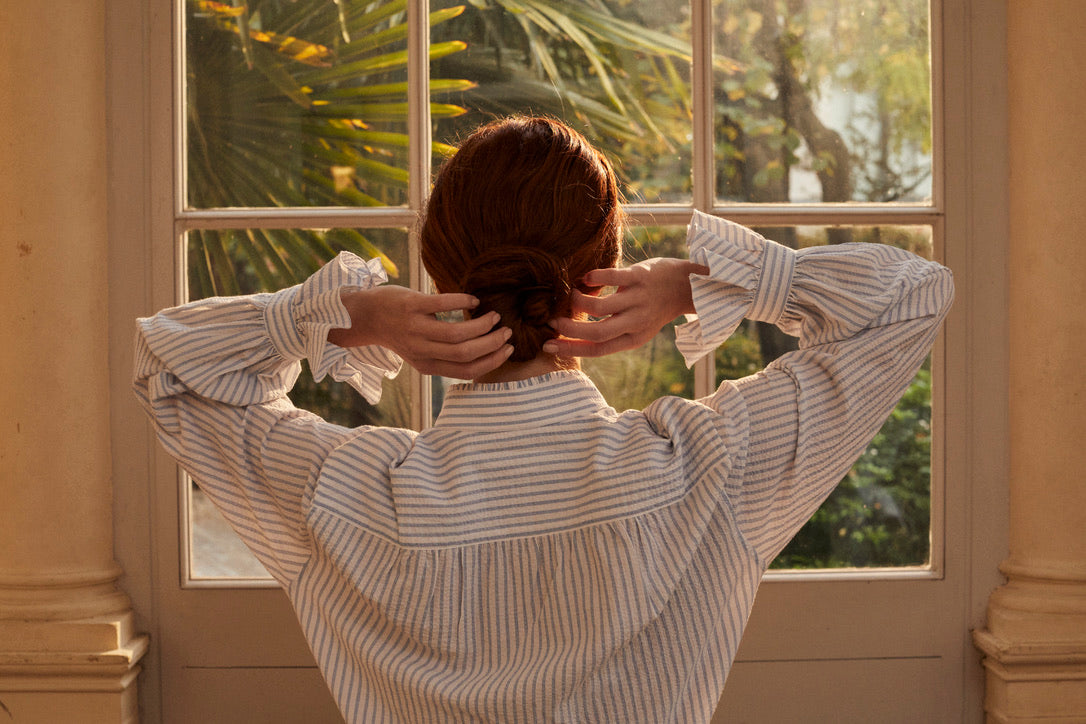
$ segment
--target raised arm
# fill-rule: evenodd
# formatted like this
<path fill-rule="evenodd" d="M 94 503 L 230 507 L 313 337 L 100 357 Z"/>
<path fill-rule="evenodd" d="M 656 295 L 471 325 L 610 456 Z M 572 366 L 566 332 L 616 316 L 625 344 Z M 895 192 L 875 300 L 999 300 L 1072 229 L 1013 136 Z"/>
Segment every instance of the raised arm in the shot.
<path fill-rule="evenodd" d="M 831 492 L 882 425 L 929 352 L 953 298 L 952 274 L 945 267 L 892 246 L 879 244 L 847 244 L 792 251 L 738 225 L 702 215 L 691 225 L 691 255 L 709 265 L 711 274 L 691 280 L 699 318 L 677 332 L 677 343 L 689 361 L 719 346 L 743 317 L 774 323 L 786 333 L 799 337 L 799 350 L 783 355 L 758 374 L 724 385 L 705 403 L 723 412 L 737 410 L 731 400 L 737 392 L 747 415 L 747 456 L 741 489 L 731 491 L 739 523 L 767 566 Z"/>
<path fill-rule="evenodd" d="M 736 224 L 696 212 L 689 230 L 691 261 L 705 270 L 680 280 L 663 266 L 655 277 L 665 287 L 639 296 L 622 287 L 596 310 L 619 310 L 614 316 L 598 322 L 560 322 L 558 329 L 565 335 L 579 335 L 581 340 L 561 340 L 556 348 L 604 353 L 633 344 L 637 335 L 651 337 L 677 308 L 666 300 L 682 298 L 680 288 L 685 284 L 697 317 L 676 330 L 677 345 L 689 364 L 720 346 L 745 318 L 773 323 L 799 340 L 799 350 L 784 355 L 753 376 L 726 383 L 700 403 L 722 416 L 717 429 L 729 431 L 720 442 L 742 452 L 743 472 L 730 478 L 726 491 L 745 534 L 767 565 L 824 500 L 878 430 L 926 357 L 953 298 L 952 276 L 946 268 L 894 247 L 878 244 L 849 244 L 792 251 Z M 636 330 L 651 317 L 651 307 L 659 308 L 652 330 Z"/>
<path fill-rule="evenodd" d="M 503 362 L 503 331 L 488 332 L 494 319 L 461 323 L 440 322 L 433 316 L 470 300 L 436 298 L 381 284 L 386 278 L 377 260 L 367 263 L 350 254 L 342 254 L 300 285 L 271 294 L 200 300 L 138 320 L 134 388 L 165 449 L 193 476 L 269 571 L 281 582 L 289 581 L 308 554 L 309 540 L 304 528 L 305 500 L 328 453 L 356 433 L 331 424 L 292 405 L 286 396 L 300 372 L 300 360 L 306 359 L 316 380 L 328 375 L 349 384 L 373 404 L 380 399 L 382 378 L 396 375 L 402 360 L 391 348 L 404 349 L 410 362 L 452 373 Z"/>

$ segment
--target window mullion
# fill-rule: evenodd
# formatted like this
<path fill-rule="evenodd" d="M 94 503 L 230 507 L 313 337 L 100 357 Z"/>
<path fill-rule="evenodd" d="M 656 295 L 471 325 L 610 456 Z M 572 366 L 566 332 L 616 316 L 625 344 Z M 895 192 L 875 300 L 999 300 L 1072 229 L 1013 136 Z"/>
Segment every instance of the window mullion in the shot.
<path fill-rule="evenodd" d="M 408 99 L 409 173 L 408 207 L 415 216 L 424 208 L 430 190 L 432 131 L 429 98 L 429 0 L 408 0 Z M 404 373 L 411 375 L 411 394 L 415 404 L 411 405 L 411 423 L 413 428 L 419 430 L 429 426 L 432 421 L 430 378 L 417 372 L 413 367 L 406 366 Z M 409 260 L 411 289 L 428 290 L 429 281 L 422 266 L 418 240 L 418 227 L 413 222 L 409 227 Z"/>
<path fill-rule="evenodd" d="M 946 209 L 945 196 L 946 180 L 944 171 L 946 164 L 944 141 L 945 136 L 944 129 L 944 54 L 944 0 L 932 0 L 929 4 L 930 82 L 931 108 L 932 160 L 932 193 L 933 205 L 941 212 Z"/>
<path fill-rule="evenodd" d="M 692 129 L 693 133 L 692 188 L 694 208 L 708 212 L 712 209 L 715 193 L 714 185 L 713 92 L 712 65 L 712 0 L 691 0 L 692 26 L 692 104 L 693 110 Z"/>
<path fill-rule="evenodd" d="M 691 0 L 691 45 L 692 53 L 691 84 L 693 117 L 692 122 L 692 201 L 695 209 L 710 211 L 715 197 L 714 182 L 714 151 L 712 117 L 713 109 L 712 54 L 712 0 Z M 715 387 L 715 366 L 713 354 L 694 363 L 694 391 L 697 398 L 708 396 Z"/>
<path fill-rule="evenodd" d="M 410 209 L 416 212 L 423 207 L 429 192 L 429 181 L 431 173 L 431 125 L 429 101 L 429 13 L 428 0 L 408 0 L 408 82 L 409 104 L 408 116 L 409 152 L 409 179 L 408 202 Z"/>

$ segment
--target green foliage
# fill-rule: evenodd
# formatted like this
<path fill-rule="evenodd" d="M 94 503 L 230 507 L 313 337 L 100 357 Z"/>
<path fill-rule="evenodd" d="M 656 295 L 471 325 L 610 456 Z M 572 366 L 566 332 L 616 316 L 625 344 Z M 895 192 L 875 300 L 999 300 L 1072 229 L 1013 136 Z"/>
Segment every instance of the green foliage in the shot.
<path fill-rule="evenodd" d="M 338 205 L 399 205 L 405 201 L 407 177 L 406 0 L 251 0 L 247 3 L 186 0 L 187 205 L 196 208 Z M 930 114 L 926 2 L 909 0 L 904 3 L 754 0 L 714 1 L 714 73 L 717 189 L 722 196 L 751 201 L 788 201 L 793 170 L 806 169 L 819 175 L 823 200 L 907 198 L 930 175 Z M 525 110 L 569 118 L 612 156 L 632 200 L 683 201 L 691 195 L 690 17 L 683 4 L 638 0 L 473 0 L 467 5 L 436 0 L 431 15 L 431 113 L 441 137 L 453 140 L 485 118 Z M 223 247 L 238 242 L 265 282 L 295 283 L 328 254 L 318 232 L 249 233 L 231 241 L 209 230 L 193 242 L 190 284 L 193 296 L 229 293 L 238 286 L 224 262 Z M 827 94 L 852 98 L 858 109 L 844 128 L 832 129 L 822 123 L 816 103 Z M 369 257 L 384 251 L 361 233 L 354 246 Z M 435 159 L 450 153 L 451 145 L 434 143 Z M 386 257 L 386 268 L 395 277 L 400 270 Z"/>
<path fill-rule="evenodd" d="M 377 406 L 371 405 L 346 383 L 337 383 L 327 380 L 321 383 L 314 382 L 307 364 L 303 360 L 303 369 L 296 384 L 289 394 L 291 401 L 300 408 L 319 412 L 328 421 L 345 427 L 354 428 L 364 425 L 410 427 L 411 417 L 410 409 L 411 401 L 407 385 L 409 376 L 405 374 L 390 382 L 386 381 L 383 386 L 381 403 Z"/>
<path fill-rule="evenodd" d="M 334 228 L 321 231 L 299 230 L 266 230 L 192 231 L 188 239 L 188 264 L 190 279 L 197 276 L 198 286 L 190 283 L 190 290 L 213 289 L 226 294 L 249 294 L 274 291 L 284 286 L 284 281 L 294 275 L 304 280 L 327 260 L 345 249 L 368 258 L 362 239 L 384 250 L 386 258 L 398 268 L 407 268 L 407 235 L 403 229 L 370 229 L 363 238 L 359 230 Z M 289 394 L 295 404 L 304 409 L 319 411 L 327 420 L 349 427 L 384 424 L 408 426 L 411 419 L 408 395 L 401 380 L 385 384 L 381 406 L 372 406 L 345 383 L 336 383 L 329 379 L 316 383 L 306 368 Z M 291 265 L 291 270 L 280 276 L 268 270 L 268 259 Z M 274 251 L 267 251 L 265 256 L 254 255 L 254 250 L 270 247 L 287 250 L 286 258 L 281 260 Z"/>
<path fill-rule="evenodd" d="M 209 0 L 186 0 L 186 205 L 195 208 L 398 205 L 406 201 L 407 165 L 406 1 L 367 2 L 255 0 L 235 6 Z M 340 248 L 380 259 L 394 279 L 401 269 L 368 234 L 340 229 L 332 239 L 327 232 L 300 230 L 203 231 L 189 235 L 189 290 L 192 297 L 237 293 L 245 285 L 241 264 L 268 289 L 301 282 Z M 429 111 L 434 118 L 455 116 L 464 109 L 434 101 Z M 463 43 L 444 43 L 430 48 L 434 59 L 463 50 Z M 471 82 L 436 79 L 432 93 L 468 87 Z M 455 7 L 432 15 L 435 24 L 447 21 L 461 11 Z M 434 144 L 435 156 L 450 153 L 448 146 Z"/>
<path fill-rule="evenodd" d="M 693 396 L 693 379 L 675 348 L 673 327 L 667 327 L 641 348 L 603 357 L 582 360 L 584 371 L 591 377 L 609 404 L 619 410 L 630 409 L 640 409 L 659 397 L 673 395 L 688 397 Z"/>
<path fill-rule="evenodd" d="M 755 330 L 754 322 L 747 322 L 717 349 L 714 357 L 717 380 L 730 379 L 738 379 L 753 374 L 761 369 L 764 365 L 762 351 Z"/>
<path fill-rule="evenodd" d="M 461 16 L 437 30 L 435 38 L 466 40 L 468 50 L 434 65 L 445 74 L 477 80 L 479 85 L 454 97 L 469 113 L 444 125 L 442 131 L 449 139 L 462 135 L 481 122 L 510 113 L 529 112 L 557 116 L 573 124 L 613 159 L 628 195 L 639 200 L 683 199 L 690 192 L 690 47 L 682 13 L 669 20 L 669 6 L 643 2 L 572 2 L 568 0 L 475 0 Z"/>
<path fill-rule="evenodd" d="M 243 229 L 239 230 L 196 230 L 189 232 L 187 240 L 187 261 L 190 298 L 272 291 L 303 281 L 341 251 L 349 251 L 365 258 L 380 258 L 392 278 L 398 277 L 403 255 L 382 242 L 380 233 L 369 232 L 365 234 L 353 229 L 312 230 L 296 229 Z"/>

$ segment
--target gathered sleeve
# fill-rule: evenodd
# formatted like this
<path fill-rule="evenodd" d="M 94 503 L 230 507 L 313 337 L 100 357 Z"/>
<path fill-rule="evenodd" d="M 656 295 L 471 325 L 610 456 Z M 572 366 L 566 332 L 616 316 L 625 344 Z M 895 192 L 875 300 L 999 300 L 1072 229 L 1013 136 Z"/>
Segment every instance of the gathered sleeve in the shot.
<path fill-rule="evenodd" d="M 799 349 L 783 355 L 760 372 L 740 380 L 723 382 L 713 395 L 702 402 L 724 414 L 746 419 L 742 431 L 745 462 L 742 474 L 730 481 L 727 493 L 744 535 L 767 566 L 827 497 L 881 427 L 925 359 L 953 300 L 953 280 L 949 269 L 895 247 L 881 244 L 855 243 L 794 250 L 768 240 L 748 228 L 697 212 L 688 232 L 691 259 L 709 267 L 709 273 L 690 278 L 697 317 L 677 328 L 676 343 L 689 365 L 724 342 L 745 318 L 771 323 L 799 340 Z"/>
<path fill-rule="evenodd" d="M 304 527 L 305 504 L 325 457 L 353 433 L 293 406 L 286 396 L 300 373 L 302 359 L 307 360 L 316 380 L 328 376 L 351 385 L 371 403 L 379 401 L 382 377 L 393 377 L 401 367 L 400 357 L 379 346 L 344 349 L 326 342 L 329 329 L 351 327 L 351 318 L 339 299 L 344 288 L 369 288 L 387 280 L 377 260 L 366 262 L 345 251 L 301 284 L 274 293 L 203 299 L 137 320 L 134 392 L 152 421 L 160 442 L 209 496 L 260 561 L 280 583 L 288 584 L 309 555 L 309 539 Z"/>

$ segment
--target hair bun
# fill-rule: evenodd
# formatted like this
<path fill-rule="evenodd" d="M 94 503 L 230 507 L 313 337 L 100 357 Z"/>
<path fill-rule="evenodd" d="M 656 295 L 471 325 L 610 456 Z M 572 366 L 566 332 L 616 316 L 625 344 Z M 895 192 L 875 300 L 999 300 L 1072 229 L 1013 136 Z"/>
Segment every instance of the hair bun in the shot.
<path fill-rule="evenodd" d="M 539 354 L 545 341 L 557 335 L 548 324 L 550 320 L 569 312 L 570 284 L 565 266 L 552 255 L 542 250 L 527 246 L 511 246 L 500 248 L 493 248 L 479 255 L 461 281 L 460 289 L 479 298 L 480 304 L 472 313 L 477 316 L 493 310 L 501 313 L 501 324 L 510 328 L 514 332 L 510 341 L 514 348 L 510 359 L 517 361 L 529 361 Z"/>

